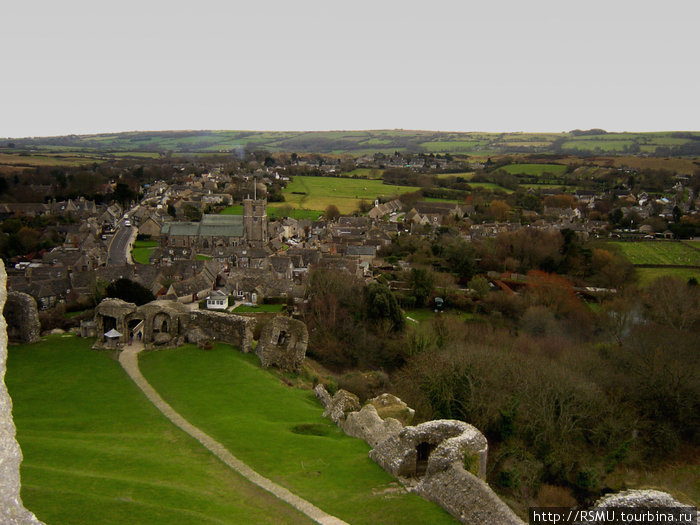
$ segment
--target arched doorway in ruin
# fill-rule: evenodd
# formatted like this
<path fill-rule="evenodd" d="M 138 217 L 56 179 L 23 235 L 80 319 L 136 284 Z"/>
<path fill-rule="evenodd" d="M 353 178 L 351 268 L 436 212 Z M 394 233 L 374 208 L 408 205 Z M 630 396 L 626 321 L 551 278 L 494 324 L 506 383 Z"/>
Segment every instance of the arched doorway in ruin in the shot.
<path fill-rule="evenodd" d="M 424 476 L 427 469 L 430 455 L 436 447 L 437 445 L 426 442 L 420 442 L 416 447 L 416 463 L 415 476 Z"/>

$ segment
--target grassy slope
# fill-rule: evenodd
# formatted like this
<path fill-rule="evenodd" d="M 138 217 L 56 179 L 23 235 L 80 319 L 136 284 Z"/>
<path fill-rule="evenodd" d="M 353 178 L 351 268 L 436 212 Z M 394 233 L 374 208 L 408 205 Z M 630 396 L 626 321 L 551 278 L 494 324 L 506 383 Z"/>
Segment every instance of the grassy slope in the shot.
<path fill-rule="evenodd" d="M 43 342 L 32 345 L 10 347 L 6 380 L 13 402 L 17 434 L 24 456 L 22 467 L 22 496 L 24 504 L 50 525 L 111 524 L 185 525 L 259 523 L 307 523 L 306 518 L 228 469 L 197 443 L 168 422 L 146 399 L 109 354 L 90 350 L 91 341 L 70 337 L 52 336 Z"/>
<path fill-rule="evenodd" d="M 369 447 L 361 440 L 347 437 L 328 420 L 321 417 L 322 408 L 311 392 L 287 387 L 273 374 L 260 369 L 256 356 L 240 354 L 223 345 L 217 345 L 213 351 L 203 351 L 191 346 L 169 351 L 151 353 L 141 356 L 141 371 L 166 400 L 185 417 L 224 444 L 236 455 L 264 475 L 283 485 L 327 511 L 351 523 L 391 524 L 407 522 L 416 523 L 434 523 L 453 522 L 441 508 L 412 494 L 380 494 L 391 485 L 394 479 L 370 460 L 367 454 Z M 298 424 L 313 424 L 325 434 L 321 436 L 296 434 L 291 429 Z"/>

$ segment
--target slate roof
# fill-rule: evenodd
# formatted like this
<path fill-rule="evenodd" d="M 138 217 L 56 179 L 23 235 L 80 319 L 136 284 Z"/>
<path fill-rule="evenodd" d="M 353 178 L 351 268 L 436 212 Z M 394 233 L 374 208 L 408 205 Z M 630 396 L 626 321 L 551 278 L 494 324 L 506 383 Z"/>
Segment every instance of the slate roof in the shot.
<path fill-rule="evenodd" d="M 450 203 L 421 201 L 414 204 L 414 208 L 420 215 L 429 214 L 444 215 L 452 213 L 460 207 L 456 204 Z"/>
<path fill-rule="evenodd" d="M 243 217 L 239 215 L 203 215 L 201 222 L 172 222 L 163 224 L 161 230 L 161 235 L 176 236 L 201 236 L 224 237 L 243 237 Z"/>
<path fill-rule="evenodd" d="M 348 245 L 347 248 L 346 255 L 353 256 L 374 256 L 376 252 L 376 246 L 362 246 Z"/>

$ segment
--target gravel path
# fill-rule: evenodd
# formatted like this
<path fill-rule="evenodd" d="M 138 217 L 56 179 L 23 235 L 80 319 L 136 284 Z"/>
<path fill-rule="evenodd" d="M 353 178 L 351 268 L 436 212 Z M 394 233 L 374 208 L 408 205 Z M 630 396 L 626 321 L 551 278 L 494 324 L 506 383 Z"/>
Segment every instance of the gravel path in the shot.
<path fill-rule="evenodd" d="M 175 425 L 197 440 L 229 467 L 253 483 L 274 495 L 279 499 L 291 505 L 317 523 L 324 525 L 348 525 L 344 521 L 326 513 L 309 502 L 297 496 L 285 488 L 260 475 L 247 465 L 235 457 L 220 443 L 190 423 L 165 402 L 140 372 L 138 365 L 138 354 L 143 348 L 143 343 L 137 343 L 125 346 L 119 357 L 119 361 L 127 373 L 153 404 L 159 410 Z"/>

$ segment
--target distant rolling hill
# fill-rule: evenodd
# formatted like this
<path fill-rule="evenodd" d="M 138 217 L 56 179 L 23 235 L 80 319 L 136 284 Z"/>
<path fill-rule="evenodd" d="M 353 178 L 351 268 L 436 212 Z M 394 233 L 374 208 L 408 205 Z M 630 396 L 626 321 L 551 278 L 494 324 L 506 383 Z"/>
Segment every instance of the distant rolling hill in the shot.
<path fill-rule="evenodd" d="M 362 155 L 378 152 L 390 153 L 394 152 L 485 155 L 527 153 L 593 155 L 627 155 L 642 154 L 658 156 L 700 156 L 700 132 L 680 132 L 609 133 L 602 130 L 573 131 L 562 133 L 513 133 L 445 132 L 405 130 L 372 130 L 364 131 L 278 132 L 274 131 L 178 131 L 135 132 L 8 139 L 0 140 L 0 151 L 9 152 L 20 150 L 36 153 L 52 153 L 133 154 L 137 156 L 159 156 L 171 153 L 211 154 L 224 153 L 229 154 L 248 149 L 263 149 L 274 152 L 282 151 L 303 153 L 342 154 Z"/>

